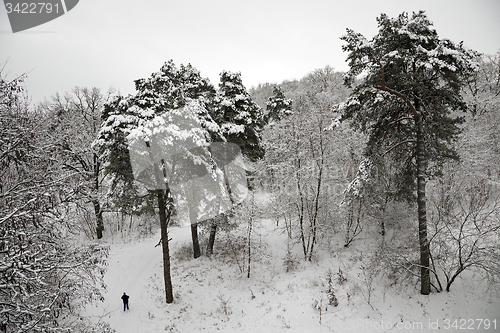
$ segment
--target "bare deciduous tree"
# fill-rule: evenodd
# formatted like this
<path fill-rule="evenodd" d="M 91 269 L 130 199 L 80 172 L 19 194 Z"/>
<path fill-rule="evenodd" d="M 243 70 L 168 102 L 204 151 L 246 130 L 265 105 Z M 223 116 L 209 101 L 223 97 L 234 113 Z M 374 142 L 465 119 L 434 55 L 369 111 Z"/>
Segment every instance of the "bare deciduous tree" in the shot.
<path fill-rule="evenodd" d="M 92 143 L 97 137 L 101 124 L 101 115 L 105 103 L 109 101 L 112 90 L 104 95 L 97 87 L 89 88 L 75 87 L 71 92 L 63 96 L 56 94 L 51 99 L 40 104 L 39 108 L 45 112 L 50 120 L 49 128 L 51 137 L 58 150 L 58 158 L 63 164 L 65 169 L 74 174 L 68 182 L 68 187 L 72 187 L 72 195 L 78 199 L 77 206 L 80 210 L 86 212 L 92 210 L 95 217 L 95 225 L 91 233 L 87 233 L 93 238 L 95 234 L 98 240 L 103 237 L 104 225 L 103 217 L 104 205 L 104 196 L 102 192 L 104 177 L 104 164 Z"/>
<path fill-rule="evenodd" d="M 490 184 L 485 179 L 475 180 L 464 180 L 453 171 L 449 170 L 451 174 L 446 179 L 435 186 L 430 202 L 432 211 L 431 220 L 431 255 L 432 271 L 438 285 L 437 289 L 442 291 L 441 277 L 445 280 L 445 290 L 449 291 L 456 278 L 461 275 L 464 271 L 478 269 L 486 274 L 491 281 L 498 281 L 500 277 L 500 249 L 497 245 L 500 241 L 500 198 L 499 189 Z"/>

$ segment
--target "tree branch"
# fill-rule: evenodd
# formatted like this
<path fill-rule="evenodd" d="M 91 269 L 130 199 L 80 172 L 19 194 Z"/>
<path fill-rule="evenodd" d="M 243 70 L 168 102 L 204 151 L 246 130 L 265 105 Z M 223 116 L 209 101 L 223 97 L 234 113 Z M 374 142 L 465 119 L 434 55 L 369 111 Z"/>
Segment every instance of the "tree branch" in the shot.
<path fill-rule="evenodd" d="M 384 156 L 390 152 L 394 149 L 403 144 L 408 143 L 416 143 L 416 140 L 408 140 L 401 142 L 395 145 L 385 152 L 383 155 Z"/>
<path fill-rule="evenodd" d="M 384 86 L 372 86 L 376 89 L 384 91 L 401 99 L 404 101 L 412 112 L 415 117 L 419 116 L 417 111 L 409 99 L 401 93 L 397 91 L 391 89 Z"/>

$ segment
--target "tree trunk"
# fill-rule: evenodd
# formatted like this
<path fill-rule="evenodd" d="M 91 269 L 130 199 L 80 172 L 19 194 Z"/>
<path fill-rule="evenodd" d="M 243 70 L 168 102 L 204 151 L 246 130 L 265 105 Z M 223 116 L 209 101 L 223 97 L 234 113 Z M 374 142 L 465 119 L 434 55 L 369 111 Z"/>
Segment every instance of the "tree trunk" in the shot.
<path fill-rule="evenodd" d="M 198 232 L 197 223 L 195 222 L 191 222 L 191 229 L 193 248 L 193 255 L 195 259 L 200 257 L 201 255 L 200 244 L 199 246 Z"/>
<path fill-rule="evenodd" d="M 163 179 L 165 176 L 165 168 L 161 173 L 160 167 L 155 159 L 149 142 L 145 142 L 149 151 L 149 155 L 153 166 L 157 189 L 154 191 L 157 197 L 159 212 L 161 231 L 161 238 L 163 257 L 164 278 L 166 303 L 168 304 L 173 302 L 173 294 L 171 277 L 170 266 L 169 244 L 168 233 L 168 224 L 171 214 L 170 208 L 167 215 L 167 200 L 169 191 L 168 186 Z M 165 165 L 163 159 L 161 164 Z"/>
<path fill-rule="evenodd" d="M 218 217 L 214 217 L 212 220 L 208 243 L 206 252 L 207 256 L 211 256 L 213 253 L 214 244 L 217 230 L 217 223 L 216 218 Z"/>
<path fill-rule="evenodd" d="M 298 165 L 296 173 L 297 175 L 297 186 L 298 192 L 300 199 L 300 207 L 297 207 L 298 211 L 299 218 L 300 236 L 301 241 L 304 255 L 304 260 L 307 260 L 307 249 L 305 240 L 304 225 L 303 227 L 304 219 L 304 202 L 300 181 L 300 159 L 298 159 L 297 162 Z"/>
<path fill-rule="evenodd" d="M 354 214 L 354 201 L 353 201 L 349 203 L 348 207 L 347 218 L 347 222 L 345 240 L 344 247 L 348 247 L 351 241 L 351 237 L 350 232 L 353 224 Z"/>
<path fill-rule="evenodd" d="M 213 250 L 216 237 L 218 219 L 224 219 L 223 223 L 224 221 L 227 225 L 228 216 L 224 213 L 213 218 L 207 246 L 207 255 L 209 256 L 213 254 Z M 231 202 L 231 210 L 234 208 L 235 204 L 228 178 L 227 171 L 227 166 L 225 165 L 222 170 L 223 171 L 224 185 L 228 192 L 229 198 Z"/>
<path fill-rule="evenodd" d="M 213 250 L 216 237 L 217 229 L 217 224 L 221 222 L 227 224 L 228 222 L 228 217 L 225 212 L 217 216 L 212 219 L 212 223 L 207 246 L 207 255 L 209 256 L 213 254 Z M 235 202 L 233 197 L 231 188 L 228 177 L 227 164 L 222 168 L 223 174 L 223 179 L 224 185 L 228 193 L 231 204 L 231 211 L 235 206 Z M 223 221 L 219 220 L 223 218 Z"/>
<path fill-rule="evenodd" d="M 248 228 L 248 257 L 247 274 L 247 278 L 250 278 L 251 266 L 251 235 L 252 231 L 253 213 L 253 207 L 252 210 L 252 215 L 250 216 Z M 252 204 L 253 206 L 253 201 Z"/>
<path fill-rule="evenodd" d="M 197 210 L 198 212 L 198 202 L 194 188 L 195 187 L 190 185 L 192 184 L 188 184 L 188 203 L 189 215 L 191 227 L 192 242 L 193 248 L 193 256 L 195 259 L 200 257 L 201 253 L 198 234 L 198 222 L 197 218 L 198 216 Z"/>
<path fill-rule="evenodd" d="M 384 204 L 381 210 L 380 217 L 380 224 L 381 228 L 380 233 L 383 237 L 384 236 L 386 235 L 385 216 L 386 216 L 385 212 L 387 208 L 389 197 L 390 196 L 386 193 L 390 190 L 390 186 L 388 186 L 387 189 L 387 191 L 385 191 L 385 197 Z"/>
<path fill-rule="evenodd" d="M 103 236 L 104 227 L 103 220 L 103 216 L 99 200 L 97 198 L 92 201 L 94 208 L 96 219 L 96 227 L 97 239 L 101 239 Z M 99 186 L 100 188 L 99 180 L 100 162 L 97 154 L 93 154 L 93 165 L 94 189 L 96 196 L 99 192 Z"/>
<path fill-rule="evenodd" d="M 96 225 L 97 239 L 101 239 L 103 236 L 104 225 L 103 222 L 103 214 L 98 200 L 93 200 L 92 203 L 93 203 L 96 219 Z"/>
<path fill-rule="evenodd" d="M 312 240 L 309 252 L 308 260 L 312 262 L 312 258 L 315 242 L 316 242 L 317 228 L 317 224 L 318 214 L 320 207 L 319 203 L 320 199 L 322 180 L 324 161 L 324 152 L 322 132 L 323 130 L 321 125 L 319 129 L 320 139 L 320 152 L 321 154 L 319 163 L 317 161 L 318 169 L 317 190 L 315 199 L 314 216 L 311 223 L 312 231 Z M 313 156 L 314 158 L 314 153 Z"/>
<path fill-rule="evenodd" d="M 165 191 L 161 189 L 157 189 L 156 192 L 158 198 L 159 214 L 160 218 L 161 234 L 161 238 L 163 254 L 164 281 L 165 285 L 165 289 L 166 303 L 173 303 L 173 294 L 170 267 L 169 243 L 168 234 L 168 221 L 171 213 L 167 214 L 166 203 L 166 195 Z"/>
<path fill-rule="evenodd" d="M 198 229 L 197 212 L 195 204 L 196 203 L 193 192 L 191 195 L 192 202 L 188 203 L 189 209 L 189 213 L 191 226 L 191 230 L 193 249 L 193 256 L 195 259 L 200 257 L 201 253 L 198 235 Z"/>
<path fill-rule="evenodd" d="M 426 196 L 425 192 L 426 180 L 425 178 L 426 168 L 425 147 L 422 120 L 422 111 L 416 102 L 416 108 L 419 112 L 415 120 L 417 142 L 416 151 L 417 177 L 417 199 L 418 213 L 419 235 L 420 255 L 421 277 L 421 294 L 426 295 L 430 294 L 430 274 L 429 269 L 430 265 L 429 256 L 429 244 L 427 236 L 426 205 Z"/>

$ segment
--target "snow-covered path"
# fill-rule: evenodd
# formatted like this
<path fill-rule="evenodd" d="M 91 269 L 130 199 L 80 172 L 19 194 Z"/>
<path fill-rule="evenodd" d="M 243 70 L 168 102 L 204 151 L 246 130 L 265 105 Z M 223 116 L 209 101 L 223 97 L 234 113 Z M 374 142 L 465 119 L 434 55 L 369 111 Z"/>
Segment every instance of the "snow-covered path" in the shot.
<path fill-rule="evenodd" d="M 119 333 L 146 332 L 144 325 L 150 318 L 157 306 L 154 302 L 155 295 L 151 294 L 150 282 L 151 276 L 162 275 L 162 255 L 161 246 L 156 246 L 160 238 L 159 230 L 153 237 L 127 243 L 112 244 L 109 257 L 109 263 L 105 277 L 105 282 L 107 289 L 104 293 L 105 301 L 87 309 L 88 313 L 92 314 L 98 321 L 100 317 Z M 190 230 L 187 226 L 183 228 L 171 228 L 168 235 L 172 238 L 170 248 L 174 248 L 176 244 L 190 239 Z M 129 297 L 130 310 L 124 312 L 121 297 L 124 291 Z"/>

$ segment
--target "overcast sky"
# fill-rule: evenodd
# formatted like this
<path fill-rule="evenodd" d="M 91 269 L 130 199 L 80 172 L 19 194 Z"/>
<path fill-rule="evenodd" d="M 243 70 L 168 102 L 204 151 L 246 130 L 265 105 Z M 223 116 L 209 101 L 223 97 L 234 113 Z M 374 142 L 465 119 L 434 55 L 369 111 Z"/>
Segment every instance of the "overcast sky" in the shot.
<path fill-rule="evenodd" d="M 8 60 L 6 67 L 10 78 L 28 71 L 27 90 L 35 103 L 57 92 L 63 93 L 75 86 L 87 87 L 96 86 L 106 90 L 113 86 L 125 95 L 134 92 L 133 80 L 146 77 L 158 70 L 164 62 L 172 58 L 177 65 L 190 63 L 214 84 L 218 85 L 219 73 L 223 70 L 240 71 L 247 88 L 266 82 L 277 83 L 287 79 L 299 79 L 312 70 L 329 65 L 338 70 L 346 71 L 345 55 L 341 49 L 343 42 L 339 40 L 348 27 L 370 38 L 377 32 L 376 17 L 383 13 L 393 17 L 404 11 L 410 12 L 425 10 L 441 38 L 448 38 L 456 42 L 464 41 L 464 45 L 483 53 L 494 54 L 500 50 L 500 0 L 346 0 L 342 1 L 326 0 L 154 0 L 140 1 L 122 0 L 80 0 L 77 6 L 66 14 L 52 21 L 24 32 L 12 33 L 5 8 L 0 7 L 0 64 Z"/>

